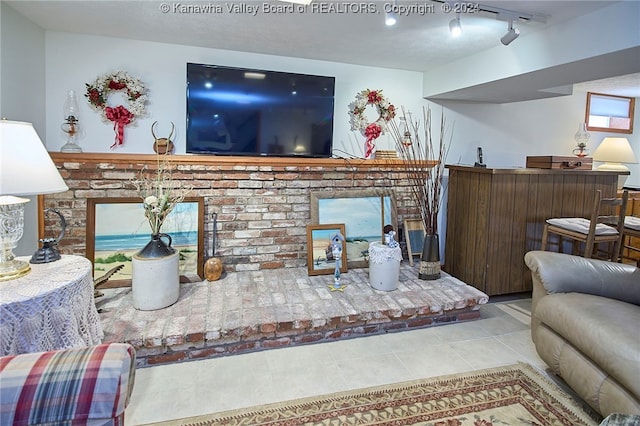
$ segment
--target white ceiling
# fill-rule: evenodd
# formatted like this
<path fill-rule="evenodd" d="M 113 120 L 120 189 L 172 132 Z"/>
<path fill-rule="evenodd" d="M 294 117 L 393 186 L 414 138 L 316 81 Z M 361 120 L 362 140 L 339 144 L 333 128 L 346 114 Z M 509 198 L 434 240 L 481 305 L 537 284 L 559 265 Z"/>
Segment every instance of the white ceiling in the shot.
<path fill-rule="evenodd" d="M 400 6 L 416 5 L 425 7 L 426 13 L 420 15 L 420 10 L 407 16 L 399 16 L 395 27 L 384 26 L 384 6 L 394 1 L 352 2 L 334 2 L 314 0 L 304 13 L 264 13 L 263 4 L 273 7 L 300 7 L 273 0 L 264 1 L 240 0 L 218 1 L 98 1 L 89 1 L 5 1 L 9 5 L 44 29 L 231 50 L 339 62 L 388 68 L 424 71 L 500 45 L 499 39 L 507 30 L 507 22 L 496 19 L 496 14 L 485 12 L 460 14 L 464 34 L 456 40 L 450 36 L 448 26 L 455 14 L 442 12 L 445 3 L 434 1 L 398 0 Z M 482 5 L 543 16 L 547 22 L 521 20 L 515 24 L 523 37 L 569 19 L 580 16 L 610 5 L 610 1 L 519 1 L 484 1 Z M 182 7 L 210 8 L 209 12 L 187 13 Z M 248 9 L 231 11 L 231 7 L 256 6 L 259 10 L 254 16 Z M 357 13 L 353 10 L 368 4 L 374 11 Z M 637 90 L 632 96 L 640 96 L 637 75 L 630 88 Z M 516 40 L 504 49 L 518 49 Z M 212 12 L 214 7 L 220 7 L 222 12 Z M 162 12 L 166 5 L 170 11 Z"/>

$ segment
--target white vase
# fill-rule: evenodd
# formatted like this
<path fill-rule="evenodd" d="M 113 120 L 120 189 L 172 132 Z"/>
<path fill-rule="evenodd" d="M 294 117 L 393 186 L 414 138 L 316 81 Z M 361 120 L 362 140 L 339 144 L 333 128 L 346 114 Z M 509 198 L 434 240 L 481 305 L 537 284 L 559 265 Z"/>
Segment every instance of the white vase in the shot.
<path fill-rule="evenodd" d="M 402 254 L 399 246 L 393 248 L 376 241 L 369 244 L 369 277 L 371 287 L 377 290 L 386 291 L 392 291 L 397 289 L 399 281 L 400 263 L 402 259 Z"/>
<path fill-rule="evenodd" d="M 132 256 L 132 292 L 134 308 L 141 310 L 155 310 L 167 307 L 175 303 L 179 298 L 180 285 L 179 280 L 179 253 L 171 247 L 171 238 L 164 234 L 160 236 L 154 235 L 151 242 L 142 250 Z M 168 246 L 162 241 L 163 237 L 169 238 Z"/>

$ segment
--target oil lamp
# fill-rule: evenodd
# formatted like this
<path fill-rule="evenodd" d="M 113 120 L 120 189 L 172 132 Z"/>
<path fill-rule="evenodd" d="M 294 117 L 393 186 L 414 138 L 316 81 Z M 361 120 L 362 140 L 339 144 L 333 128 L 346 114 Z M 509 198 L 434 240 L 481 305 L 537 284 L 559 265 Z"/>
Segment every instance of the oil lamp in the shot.
<path fill-rule="evenodd" d="M 61 152 L 73 152 L 78 153 L 83 151 L 76 141 L 79 131 L 79 127 L 78 122 L 79 116 L 78 114 L 79 110 L 75 95 L 75 91 L 69 90 L 63 106 L 64 118 L 65 122 L 61 126 L 62 131 L 68 135 L 67 141 L 61 148 Z"/>

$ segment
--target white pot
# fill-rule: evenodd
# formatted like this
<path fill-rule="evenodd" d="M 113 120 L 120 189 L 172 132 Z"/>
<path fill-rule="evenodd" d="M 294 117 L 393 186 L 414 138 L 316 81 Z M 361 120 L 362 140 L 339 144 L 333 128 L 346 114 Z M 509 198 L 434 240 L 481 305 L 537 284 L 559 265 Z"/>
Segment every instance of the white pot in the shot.
<path fill-rule="evenodd" d="M 177 251 L 173 254 L 168 256 L 157 258 L 144 258 L 134 254 L 132 258 L 132 286 L 133 304 L 136 309 L 143 310 L 155 310 L 164 308 L 169 306 L 176 302 L 179 298 L 180 283 L 179 282 L 179 254 Z"/>
<path fill-rule="evenodd" d="M 369 247 L 369 277 L 371 287 L 377 290 L 390 291 L 397 289 L 399 281 L 400 263 L 402 259 L 401 249 L 399 247 L 391 248 L 378 242 L 372 242 Z"/>

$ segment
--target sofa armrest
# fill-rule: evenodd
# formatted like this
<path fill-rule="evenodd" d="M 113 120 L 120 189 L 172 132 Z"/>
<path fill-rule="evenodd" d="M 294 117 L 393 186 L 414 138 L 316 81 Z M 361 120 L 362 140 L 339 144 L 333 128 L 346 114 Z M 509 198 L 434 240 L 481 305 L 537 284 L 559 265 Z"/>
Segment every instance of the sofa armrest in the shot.
<path fill-rule="evenodd" d="M 131 345 L 122 343 L 111 343 L 89 347 L 0 357 L 0 424 L 7 425 L 69 424 L 86 424 L 103 423 L 109 419 L 122 419 L 132 391 L 135 373 L 135 350 Z"/>
<path fill-rule="evenodd" d="M 630 265 L 580 257 L 561 253 L 541 251 L 532 251 L 525 254 L 525 263 L 532 272 L 533 280 L 542 284 L 547 293 L 561 293 L 576 292 L 600 296 L 640 305 L 640 269 Z"/>

